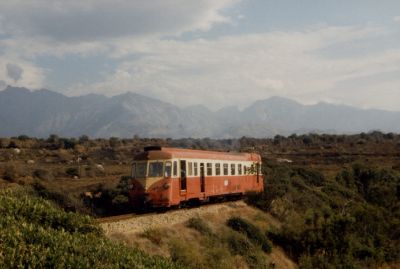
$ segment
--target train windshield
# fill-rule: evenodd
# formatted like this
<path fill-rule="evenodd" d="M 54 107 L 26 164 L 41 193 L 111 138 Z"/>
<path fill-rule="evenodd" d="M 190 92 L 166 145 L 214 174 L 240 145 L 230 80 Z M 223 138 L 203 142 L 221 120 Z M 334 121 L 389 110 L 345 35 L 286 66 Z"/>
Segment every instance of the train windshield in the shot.
<path fill-rule="evenodd" d="M 163 175 L 163 162 L 150 162 L 149 165 L 149 169 L 148 176 L 151 177 L 162 177 Z"/>
<path fill-rule="evenodd" d="M 132 177 L 135 178 L 142 178 L 146 177 L 147 167 L 147 162 L 137 162 L 139 163 L 134 163 L 132 167 Z"/>
<path fill-rule="evenodd" d="M 151 161 L 149 162 L 137 162 L 133 163 L 132 168 L 132 177 L 135 178 L 156 177 L 171 177 L 172 171 L 172 164 L 170 161 L 166 161 L 164 165 L 164 161 Z"/>

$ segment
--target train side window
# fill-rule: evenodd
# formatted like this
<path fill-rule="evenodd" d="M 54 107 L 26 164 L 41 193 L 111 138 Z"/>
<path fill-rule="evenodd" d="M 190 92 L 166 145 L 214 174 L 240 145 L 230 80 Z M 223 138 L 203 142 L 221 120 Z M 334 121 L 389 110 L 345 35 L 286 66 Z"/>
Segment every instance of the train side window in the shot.
<path fill-rule="evenodd" d="M 215 173 L 217 176 L 221 174 L 221 164 L 220 163 L 216 163 L 215 166 Z"/>
<path fill-rule="evenodd" d="M 173 176 L 175 176 L 176 177 L 178 172 L 177 163 L 177 161 L 174 161 L 173 164 Z"/>
<path fill-rule="evenodd" d="M 193 163 L 192 162 L 188 162 L 188 176 L 192 176 L 193 174 Z"/>
<path fill-rule="evenodd" d="M 242 175 L 242 164 L 238 164 L 238 175 Z"/>
<path fill-rule="evenodd" d="M 212 175 L 212 163 L 207 163 L 207 175 L 210 176 Z"/>
<path fill-rule="evenodd" d="M 165 177 L 171 177 L 172 167 L 172 165 L 170 161 L 166 161 L 165 165 L 165 169 L 164 173 Z"/>
<path fill-rule="evenodd" d="M 231 175 L 235 175 L 235 169 L 236 171 L 235 167 L 235 164 L 232 163 L 231 166 Z"/>
<path fill-rule="evenodd" d="M 194 164 L 194 176 L 197 176 L 198 174 L 198 163 L 196 162 L 192 163 Z"/>
<path fill-rule="evenodd" d="M 244 175 L 245 175 L 249 172 L 247 170 L 247 166 L 244 165 L 243 168 Z"/>
<path fill-rule="evenodd" d="M 225 163 L 223 165 L 223 173 L 224 175 L 228 175 L 228 165 L 229 164 Z"/>

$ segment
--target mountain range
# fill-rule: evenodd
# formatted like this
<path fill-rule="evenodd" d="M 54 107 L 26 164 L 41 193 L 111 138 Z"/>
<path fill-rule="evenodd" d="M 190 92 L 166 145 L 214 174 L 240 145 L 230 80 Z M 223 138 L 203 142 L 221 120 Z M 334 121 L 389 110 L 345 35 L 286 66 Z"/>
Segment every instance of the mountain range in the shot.
<path fill-rule="evenodd" d="M 320 103 L 313 105 L 303 105 L 292 100 L 280 97 L 274 97 L 264 100 L 257 101 L 245 109 L 241 110 L 234 106 L 226 107 L 214 112 L 205 107 L 200 105 L 183 108 L 152 98 L 130 92 L 112 97 L 94 94 L 76 97 L 69 97 L 53 91 L 43 90 L 31 91 L 27 89 L 8 86 L 5 90 L 0 91 L 0 137 L 17 136 L 22 134 L 39 137 L 48 137 L 51 133 L 66 137 L 77 137 L 85 134 L 91 137 L 130 137 L 137 135 L 144 137 L 169 137 L 173 138 L 190 137 L 232 138 L 245 136 L 254 137 L 270 137 L 278 134 L 282 135 L 299 134 L 312 132 L 321 133 L 356 133 L 377 130 L 385 132 L 400 132 L 400 112 L 395 112 L 372 109 L 361 109 L 348 106 Z"/>

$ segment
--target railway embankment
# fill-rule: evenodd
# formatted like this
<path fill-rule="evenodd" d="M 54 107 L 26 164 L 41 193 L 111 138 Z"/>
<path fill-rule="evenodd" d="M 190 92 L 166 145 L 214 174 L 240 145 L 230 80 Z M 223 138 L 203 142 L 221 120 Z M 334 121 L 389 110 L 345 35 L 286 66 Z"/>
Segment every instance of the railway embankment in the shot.
<path fill-rule="evenodd" d="M 227 220 L 234 217 L 238 217 L 250 223 L 262 231 L 279 227 L 281 223 L 269 214 L 248 205 L 243 201 L 234 201 L 216 204 L 210 204 L 199 207 L 173 210 L 162 213 L 152 213 L 140 215 L 124 215 L 99 219 L 100 225 L 108 238 L 137 247 L 150 254 L 164 256 L 183 263 L 191 267 L 202 266 L 211 267 L 221 262 L 218 268 L 257 268 L 262 265 L 271 266 L 278 268 L 297 268 L 296 264 L 278 247 L 272 247 L 271 253 L 263 252 L 260 248 L 246 249 L 246 244 L 252 245 L 247 239 L 234 231 L 227 226 Z M 232 244 L 244 244 L 243 248 L 232 254 Z"/>
<path fill-rule="evenodd" d="M 193 217 L 206 217 L 212 214 L 216 214 L 229 215 L 240 209 L 246 208 L 248 206 L 242 201 L 237 201 L 225 203 L 205 205 L 193 208 L 185 208 L 177 210 L 173 210 L 161 213 L 151 213 L 140 215 L 129 214 L 120 216 L 108 217 L 100 220 L 100 224 L 106 235 L 111 236 L 115 234 L 132 234 L 144 232 L 145 230 L 150 229 L 164 227 L 170 227 L 170 226 L 183 223 Z"/>

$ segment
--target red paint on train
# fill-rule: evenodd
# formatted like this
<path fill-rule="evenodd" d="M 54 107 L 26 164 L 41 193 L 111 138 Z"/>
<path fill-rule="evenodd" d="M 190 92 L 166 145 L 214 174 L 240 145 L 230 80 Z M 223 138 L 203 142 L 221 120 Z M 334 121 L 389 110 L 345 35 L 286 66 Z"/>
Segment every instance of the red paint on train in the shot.
<path fill-rule="evenodd" d="M 142 153 L 135 156 L 132 171 L 132 175 L 131 188 L 129 193 L 131 204 L 137 207 L 147 204 L 153 207 L 168 207 L 194 200 L 200 201 L 215 197 L 219 197 L 229 195 L 240 195 L 252 191 L 259 192 L 263 190 L 263 177 L 260 172 L 261 163 L 261 159 L 258 154 L 250 153 L 238 153 L 207 151 L 158 147 L 149 147 Z M 229 170 L 227 175 L 224 175 L 227 165 Z M 159 170 L 154 173 L 155 167 Z M 220 164 L 218 169 L 216 164 Z"/>

